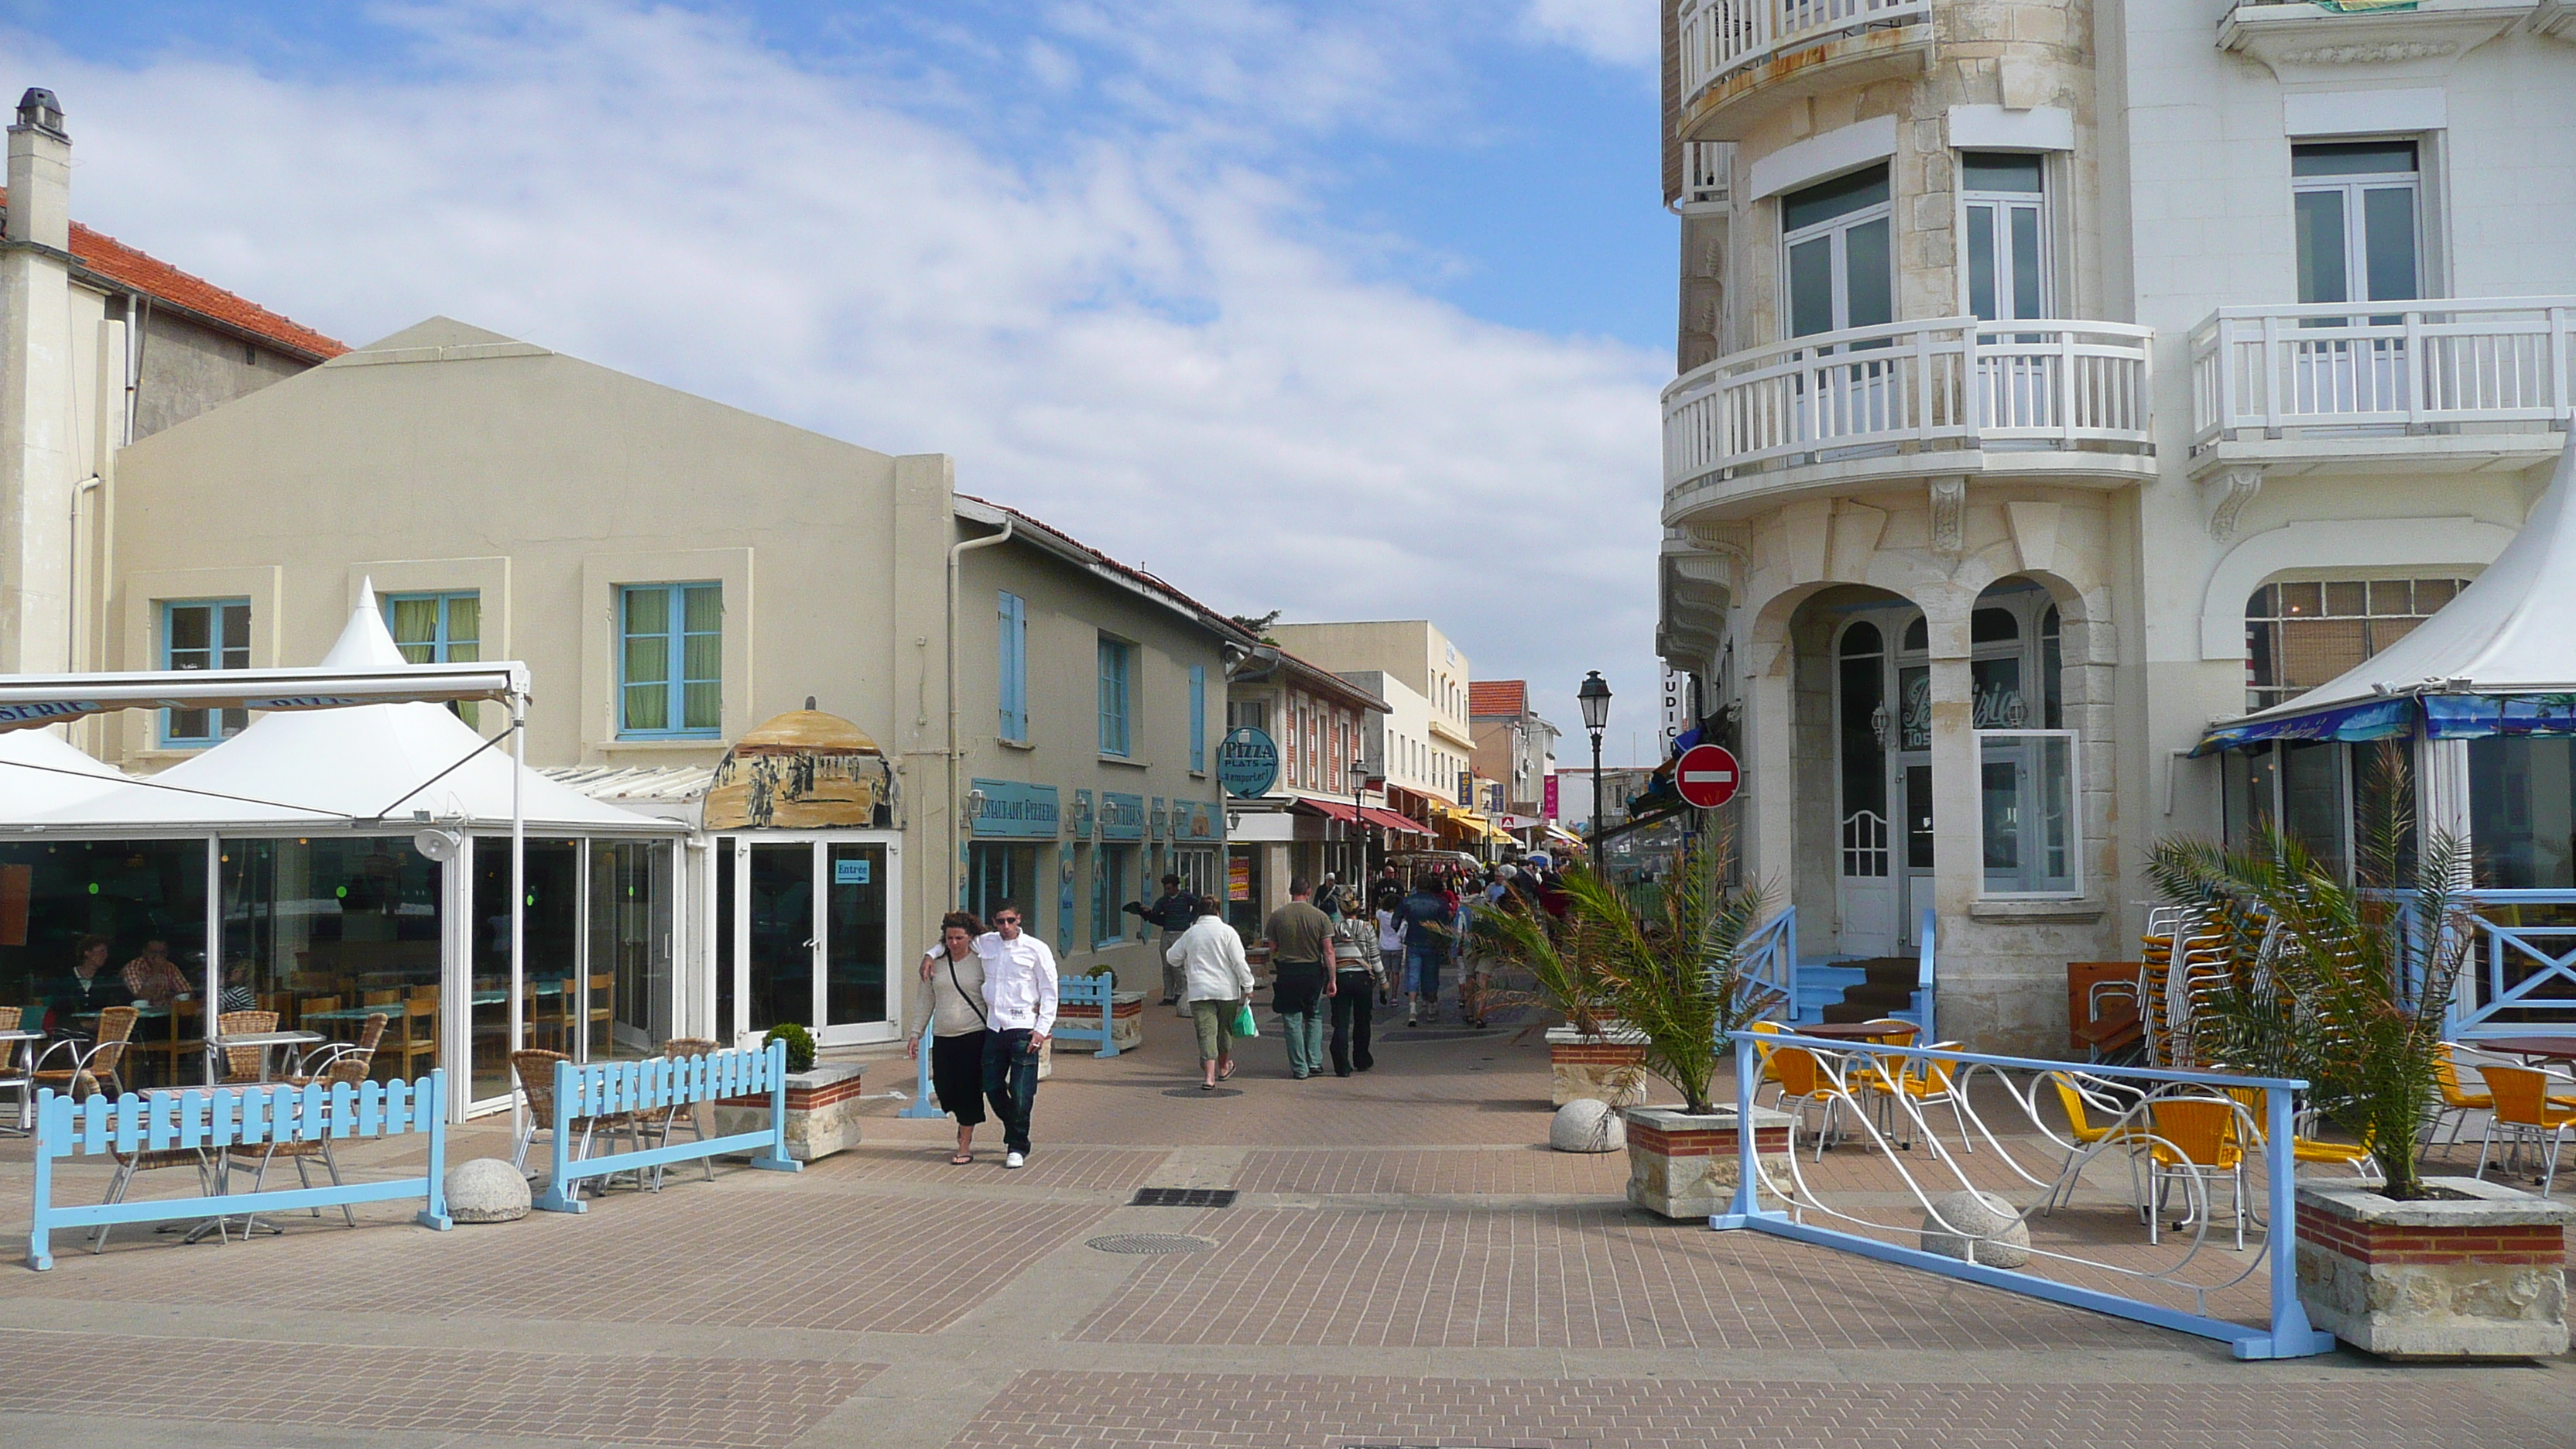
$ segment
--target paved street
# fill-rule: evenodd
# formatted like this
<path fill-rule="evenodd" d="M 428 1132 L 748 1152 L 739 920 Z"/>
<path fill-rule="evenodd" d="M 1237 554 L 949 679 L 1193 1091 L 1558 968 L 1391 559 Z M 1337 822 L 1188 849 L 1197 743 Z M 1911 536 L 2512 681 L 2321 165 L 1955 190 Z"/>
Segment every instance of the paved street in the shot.
<path fill-rule="evenodd" d="M 59 1241 L 56 1271 L 0 1270 L 0 1332 L 15 1370 L 0 1382 L 0 1443 L 401 1446 L 596 1443 L 768 1446 L 1506 1446 L 1517 1449 L 1724 1445 L 2576 1444 L 2576 1363 L 2405 1371 L 2349 1354 L 2280 1365 L 2241 1365 L 2212 1343 L 1780 1241 L 1652 1220 L 1624 1206 L 1625 1159 L 1547 1153 L 1543 1048 L 1455 1030 L 1393 1033 L 1374 1074 L 1287 1082 L 1275 1040 L 1253 1048 L 1234 1097 L 1191 1090 L 1180 1023 L 1154 1018 L 1149 1049 L 1108 1061 L 1067 1054 L 1042 1092 L 1032 1167 L 946 1166 L 943 1123 L 872 1120 L 869 1145 L 797 1175 L 679 1172 L 658 1196 L 614 1190 L 587 1213 L 431 1234 L 380 1208 L 358 1230 L 297 1218 L 282 1238 L 186 1249 L 132 1229 L 99 1258 Z M 1126 1207 L 1140 1185 L 1234 1187 L 1243 1196 L 1225 1210 Z M 1136 1232 L 1198 1234 L 1215 1249 L 1162 1255 L 1112 1255 L 1085 1241 Z M 0 1144 L 0 1191 L 22 1233 L 27 1150 Z M 1820 1179 L 1865 1192 L 1867 1160 L 1829 1152 Z M 497 1130 L 459 1132 L 460 1155 L 506 1151 Z M 99 1190 L 86 1166 L 65 1179 L 65 1201 Z M 872 1091 L 911 1083 L 898 1062 L 871 1074 Z"/>

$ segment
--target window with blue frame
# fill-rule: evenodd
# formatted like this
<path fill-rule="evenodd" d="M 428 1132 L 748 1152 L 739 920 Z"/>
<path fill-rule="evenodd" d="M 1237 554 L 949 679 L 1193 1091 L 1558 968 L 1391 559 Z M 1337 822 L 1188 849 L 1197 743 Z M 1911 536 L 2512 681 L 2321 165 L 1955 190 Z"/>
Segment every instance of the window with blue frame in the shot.
<path fill-rule="evenodd" d="M 1007 591 L 998 593 L 999 707 L 999 737 L 1021 743 L 1028 740 L 1026 665 L 1027 618 L 1025 600 Z"/>
<path fill-rule="evenodd" d="M 1092 904 L 1092 944 L 1095 948 L 1116 943 L 1124 938 L 1125 915 L 1119 907 L 1128 899 L 1127 882 L 1132 873 L 1137 847 L 1130 845 L 1103 845 L 1093 851 Z"/>
<path fill-rule="evenodd" d="M 387 595 L 383 601 L 388 630 L 404 658 L 411 663 L 480 663 L 479 592 L 461 592 Z M 470 725 L 478 722 L 474 702 L 454 702 L 448 708 Z"/>
<path fill-rule="evenodd" d="M 1207 719 L 1206 706 L 1207 671 L 1204 665 L 1193 665 L 1189 671 L 1189 769 L 1193 774 L 1204 773 L 1206 766 L 1206 748 L 1205 735 Z"/>
<path fill-rule="evenodd" d="M 722 591 L 719 582 L 621 585 L 619 605 L 620 634 L 619 737 L 626 739 L 718 738 L 721 728 Z"/>
<path fill-rule="evenodd" d="M 1099 697 L 1099 749 L 1102 754 L 1124 757 L 1131 755 L 1132 677 L 1134 646 L 1104 635 L 1098 641 Z"/>
<path fill-rule="evenodd" d="M 163 603 L 161 666 L 169 670 L 221 670 L 250 668 L 251 609 L 248 599 L 170 601 Z M 163 711 L 162 744 L 173 747 L 194 747 L 213 744 L 240 732 L 248 724 L 246 710 L 172 709 Z"/>

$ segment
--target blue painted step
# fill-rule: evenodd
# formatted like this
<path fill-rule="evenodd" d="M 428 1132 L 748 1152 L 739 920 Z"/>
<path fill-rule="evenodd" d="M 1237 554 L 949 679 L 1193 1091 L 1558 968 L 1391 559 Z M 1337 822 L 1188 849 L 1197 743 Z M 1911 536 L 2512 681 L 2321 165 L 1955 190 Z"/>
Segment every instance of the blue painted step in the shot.
<path fill-rule="evenodd" d="M 1800 963 L 1796 969 L 1798 1011 L 1793 1024 L 1813 1024 L 1822 1022 L 1825 1006 L 1842 1002 L 1847 987 L 1862 984 L 1867 979 L 1865 970 L 1856 965 L 1842 965 L 1840 961 L 1854 958 L 1811 958 Z M 1921 1025 L 1921 992 L 1912 993 L 1907 1008 L 1890 1011 L 1889 1017 Z"/>

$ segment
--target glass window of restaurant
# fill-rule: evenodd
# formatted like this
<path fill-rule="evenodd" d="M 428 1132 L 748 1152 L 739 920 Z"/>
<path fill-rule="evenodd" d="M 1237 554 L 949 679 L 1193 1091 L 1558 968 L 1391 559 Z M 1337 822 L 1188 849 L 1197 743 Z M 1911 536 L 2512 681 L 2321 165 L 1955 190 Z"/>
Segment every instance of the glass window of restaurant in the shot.
<path fill-rule="evenodd" d="M 220 853 L 225 993 L 246 992 L 260 1010 L 277 1012 L 279 1029 L 315 1031 L 336 1042 L 358 1039 L 372 1014 L 388 1018 L 372 1064 L 377 1079 L 417 1078 L 439 1064 L 442 992 L 441 865 L 418 854 L 408 836 L 311 837 L 225 840 Z"/>
<path fill-rule="evenodd" d="M 560 1052 L 576 1060 L 635 1059 L 655 1054 L 674 1033 L 673 941 L 675 889 L 671 842 L 659 840 L 550 838 L 527 840 L 518 1047 Z M 482 836 L 474 841 L 470 1070 L 475 1100 L 491 1100 L 510 1092 L 510 840 L 505 836 Z"/>
<path fill-rule="evenodd" d="M 145 1002 L 121 1076 L 127 1086 L 199 1081 L 203 1070 L 207 841 L 193 840 L 0 842 L 0 1004 L 22 1007 L 22 1024 L 60 1038 L 92 1034 L 102 1008 Z"/>

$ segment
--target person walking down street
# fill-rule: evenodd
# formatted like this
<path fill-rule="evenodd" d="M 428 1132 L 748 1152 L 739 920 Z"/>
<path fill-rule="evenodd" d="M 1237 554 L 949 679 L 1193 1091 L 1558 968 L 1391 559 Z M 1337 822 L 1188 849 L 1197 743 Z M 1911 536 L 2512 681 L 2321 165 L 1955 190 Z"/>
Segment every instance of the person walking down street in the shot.
<path fill-rule="evenodd" d="M 1394 1005 L 1394 995 L 1401 985 L 1400 978 L 1405 957 L 1404 918 L 1402 914 L 1405 894 L 1398 886 L 1392 895 L 1382 895 L 1373 914 L 1376 927 L 1379 965 L 1377 1005 L 1390 1008 Z"/>
<path fill-rule="evenodd" d="M 1478 913 L 1490 908 L 1482 890 L 1469 889 L 1455 911 L 1453 942 L 1458 972 L 1458 1003 L 1462 1021 L 1477 1029 L 1485 1028 L 1484 1004 L 1486 976 L 1483 958 L 1473 950 L 1473 925 Z M 1463 884 L 1473 887 L 1476 883 L 1471 879 Z"/>
<path fill-rule="evenodd" d="M 918 1060 L 928 1028 L 932 1086 L 939 1105 L 958 1122 L 956 1149 L 949 1161 L 956 1166 L 973 1163 L 973 1130 L 986 1119 L 983 1085 L 983 1058 L 988 1031 L 983 989 L 984 964 L 974 945 L 985 929 L 971 913 L 953 912 L 943 917 L 941 942 L 926 952 L 918 968 L 926 989 L 918 994 L 907 1038 L 907 1054 Z"/>
<path fill-rule="evenodd" d="M 1430 1019 L 1437 1023 L 1441 975 L 1450 955 L 1456 916 L 1454 905 L 1429 880 L 1418 881 L 1400 909 L 1403 924 L 1405 988 L 1408 996 L 1408 1027 L 1419 1027 L 1427 1002 Z"/>
<path fill-rule="evenodd" d="M 1302 879 L 1292 880 L 1289 903 L 1271 914 L 1264 926 L 1264 936 L 1274 945 L 1273 1008 L 1281 1016 L 1292 1078 L 1303 1081 L 1322 1070 L 1322 1002 L 1334 993 L 1331 960 L 1332 921 L 1310 903 L 1311 885 Z"/>
<path fill-rule="evenodd" d="M 1051 1034 L 1058 1008 L 1058 972 L 1055 954 L 1043 941 L 1022 931 L 1022 914 L 1014 903 L 1005 902 L 995 910 L 994 930 L 975 939 L 975 949 L 984 966 L 983 994 L 988 1028 L 983 1057 L 983 1084 L 988 1101 L 1004 1127 L 1006 1169 L 1022 1168 L 1031 1150 L 1030 1129 L 1040 1056 Z"/>
<path fill-rule="evenodd" d="M 1213 1090 L 1219 1082 L 1233 1077 L 1237 1068 L 1230 1050 L 1234 1025 L 1248 1002 L 1255 981 L 1238 933 L 1222 919 L 1222 904 L 1209 897 L 1197 901 L 1198 918 L 1165 953 L 1167 963 L 1181 970 L 1184 994 L 1195 1024 L 1203 1075 L 1202 1090 Z"/>
<path fill-rule="evenodd" d="M 1331 1055 L 1336 1076 L 1343 1077 L 1372 1068 L 1371 1031 L 1373 1010 L 1380 977 L 1377 925 L 1370 918 L 1338 909 L 1328 913 L 1334 924 L 1333 948 L 1335 961 L 1334 990 L 1331 997 Z"/>
<path fill-rule="evenodd" d="M 1162 892 L 1150 905 L 1131 901 L 1121 908 L 1160 930 L 1160 954 L 1164 960 L 1162 1005 L 1174 1005 L 1182 999 L 1182 974 L 1180 968 L 1171 963 L 1170 951 L 1182 934 L 1190 929 L 1197 916 L 1196 903 L 1177 874 L 1166 874 L 1161 878 Z"/>

